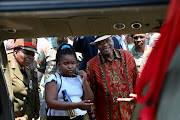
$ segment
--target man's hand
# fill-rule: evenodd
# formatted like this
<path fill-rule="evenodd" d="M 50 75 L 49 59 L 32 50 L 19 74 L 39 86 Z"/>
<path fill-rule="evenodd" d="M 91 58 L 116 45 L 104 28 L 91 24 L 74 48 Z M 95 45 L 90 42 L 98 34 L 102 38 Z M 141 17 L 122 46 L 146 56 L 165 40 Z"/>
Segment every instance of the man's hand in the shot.
<path fill-rule="evenodd" d="M 122 102 L 127 102 L 136 103 L 136 101 L 137 95 L 135 94 L 131 94 L 128 96 L 132 98 L 117 98 L 117 101 Z"/>
<path fill-rule="evenodd" d="M 79 72 L 78 72 L 81 77 L 83 82 L 87 80 L 87 73 L 83 70 L 79 70 Z"/>
<path fill-rule="evenodd" d="M 130 95 L 128 96 L 136 99 L 137 98 L 137 94 L 131 94 L 133 93 L 129 94 Z"/>
<path fill-rule="evenodd" d="M 27 118 L 25 117 L 19 117 L 15 118 L 15 120 L 27 120 Z"/>

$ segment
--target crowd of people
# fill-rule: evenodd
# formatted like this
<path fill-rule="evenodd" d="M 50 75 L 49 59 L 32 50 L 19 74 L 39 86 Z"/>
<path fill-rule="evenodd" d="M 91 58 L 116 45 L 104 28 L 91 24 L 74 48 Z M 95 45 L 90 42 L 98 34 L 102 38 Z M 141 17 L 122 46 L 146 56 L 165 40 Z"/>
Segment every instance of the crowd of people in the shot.
<path fill-rule="evenodd" d="M 86 36 L 76 37 L 69 36 L 69 37 L 32 38 L 12 39 L 5 42 L 5 46 L 7 55 L 8 65 L 10 72 L 10 76 L 6 81 L 12 84 L 7 87 L 10 91 L 10 97 L 13 107 L 15 120 L 35 120 L 39 119 L 44 120 L 123 120 L 157 120 L 176 120 L 180 118 L 178 110 L 180 106 L 179 102 L 180 98 L 179 90 L 180 67 L 179 62 L 180 58 L 179 55 L 180 51 L 179 42 L 180 38 L 179 34 L 180 20 L 180 4 L 179 0 L 172 0 L 166 20 L 159 33 L 146 33 L 119 35 Z M 41 86 L 45 89 L 40 93 L 40 87 Z"/>
<path fill-rule="evenodd" d="M 63 37 L 37 38 L 11 39 L 5 42 L 8 61 L 10 63 L 12 83 L 13 95 L 11 98 L 14 106 L 15 118 L 17 120 L 36 119 L 40 118 L 41 119 L 56 120 L 58 119 L 65 120 L 69 119 L 68 110 L 74 109 L 77 117 L 74 120 L 107 120 L 132 119 L 135 105 L 133 101 L 134 99 L 135 87 L 136 81 L 142 70 L 152 49 L 147 43 L 147 34 L 121 35 L 86 36 L 76 37 Z M 66 90 L 72 102 L 64 102 L 62 90 Z M 44 89 L 38 89 L 41 85 Z M 126 98 L 132 98 L 127 100 Z"/>

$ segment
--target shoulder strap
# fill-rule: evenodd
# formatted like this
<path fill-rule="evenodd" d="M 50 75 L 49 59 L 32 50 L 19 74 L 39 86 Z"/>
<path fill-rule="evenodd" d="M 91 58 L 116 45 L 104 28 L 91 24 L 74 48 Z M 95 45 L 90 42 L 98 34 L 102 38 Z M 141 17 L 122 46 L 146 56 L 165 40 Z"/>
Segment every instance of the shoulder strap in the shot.
<path fill-rule="evenodd" d="M 83 83 L 81 77 L 78 75 L 76 75 L 77 80 L 79 81 L 82 86 Z"/>
<path fill-rule="evenodd" d="M 58 92 L 58 94 L 60 90 L 62 85 L 62 79 L 60 74 L 56 73 L 54 74 L 57 80 Z M 60 80 L 58 80 L 57 75 L 59 76 Z"/>

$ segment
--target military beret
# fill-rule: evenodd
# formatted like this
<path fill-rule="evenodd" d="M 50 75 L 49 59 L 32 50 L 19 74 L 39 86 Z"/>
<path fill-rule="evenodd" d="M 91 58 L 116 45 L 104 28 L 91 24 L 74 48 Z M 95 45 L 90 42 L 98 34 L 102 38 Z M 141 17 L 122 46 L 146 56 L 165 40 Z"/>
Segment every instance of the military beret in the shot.
<path fill-rule="evenodd" d="M 14 48 L 17 47 L 19 47 L 23 49 L 35 52 L 37 52 L 37 39 L 35 38 L 24 38 L 20 39 L 16 39 L 15 43 L 14 44 Z"/>

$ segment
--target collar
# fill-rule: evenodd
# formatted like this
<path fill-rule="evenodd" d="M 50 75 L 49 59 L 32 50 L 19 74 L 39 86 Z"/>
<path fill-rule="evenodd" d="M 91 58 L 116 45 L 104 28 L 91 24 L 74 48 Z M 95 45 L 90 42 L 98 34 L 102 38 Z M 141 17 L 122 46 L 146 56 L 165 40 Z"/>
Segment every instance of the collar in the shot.
<path fill-rule="evenodd" d="M 134 55 L 138 55 L 138 53 L 135 47 L 135 45 L 134 45 L 131 50 L 132 54 Z"/>
<path fill-rule="evenodd" d="M 69 78 L 73 78 L 79 76 L 77 74 L 73 74 L 72 77 L 65 77 L 61 75 L 60 74 L 59 72 L 60 77 Z"/>
<path fill-rule="evenodd" d="M 73 74 L 72 77 L 77 77 L 77 75 L 75 74 Z"/>
<path fill-rule="evenodd" d="M 134 55 L 143 56 L 138 54 L 139 53 L 136 49 L 135 46 L 135 44 L 131 50 L 132 54 Z M 144 53 L 144 55 L 147 51 L 151 51 L 153 49 L 147 45 L 144 46 L 146 47 Z"/>
<path fill-rule="evenodd" d="M 115 56 L 114 59 L 115 61 L 115 59 L 119 59 L 120 57 L 120 55 L 118 51 L 120 50 L 113 49 L 113 52 Z M 107 60 L 104 55 L 100 52 L 99 54 L 101 58 L 99 59 L 102 59 L 103 64 L 105 61 L 112 62 L 112 61 Z"/>

